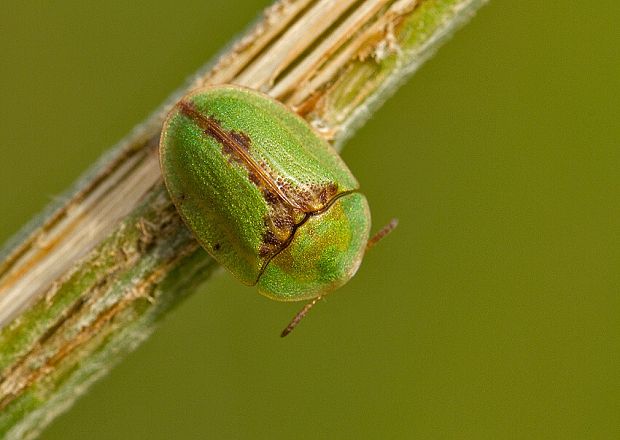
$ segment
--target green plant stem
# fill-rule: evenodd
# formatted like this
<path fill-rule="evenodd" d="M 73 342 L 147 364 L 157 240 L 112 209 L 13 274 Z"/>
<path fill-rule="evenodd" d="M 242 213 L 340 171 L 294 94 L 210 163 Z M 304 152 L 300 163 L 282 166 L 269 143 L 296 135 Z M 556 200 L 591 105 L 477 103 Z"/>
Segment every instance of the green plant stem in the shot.
<path fill-rule="evenodd" d="M 49 209 L 5 248 L 0 265 L 0 398 L 0 432 L 7 438 L 32 438 L 118 360 L 152 333 L 157 319 L 198 286 L 205 283 L 216 266 L 212 259 L 199 247 L 181 221 L 161 184 L 156 152 L 162 117 L 180 94 L 175 94 L 167 103 L 100 162 L 71 191 L 67 202 Z M 202 85 L 232 82 L 260 89 L 284 102 L 312 123 L 319 133 L 340 147 L 390 93 L 436 49 L 446 36 L 473 14 L 485 0 L 345 0 L 338 2 L 300 0 L 277 3 L 229 51 L 198 74 L 182 92 Z"/>

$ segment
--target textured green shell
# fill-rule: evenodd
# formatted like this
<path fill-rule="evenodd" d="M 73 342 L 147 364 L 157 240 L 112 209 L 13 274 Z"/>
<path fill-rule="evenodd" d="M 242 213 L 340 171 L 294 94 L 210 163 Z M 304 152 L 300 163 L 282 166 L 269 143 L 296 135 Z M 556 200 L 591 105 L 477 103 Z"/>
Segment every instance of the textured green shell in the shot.
<path fill-rule="evenodd" d="M 164 122 L 160 144 L 160 158 L 164 180 L 177 210 L 200 244 L 220 263 L 246 284 L 257 284 L 261 293 L 272 298 L 282 300 L 299 300 L 314 297 L 334 289 L 343 284 L 355 273 L 362 259 L 370 228 L 370 215 L 365 197 L 358 193 L 358 183 L 338 154 L 301 118 L 276 101 L 258 92 L 234 86 L 219 86 L 199 90 L 183 98 L 172 110 Z"/>

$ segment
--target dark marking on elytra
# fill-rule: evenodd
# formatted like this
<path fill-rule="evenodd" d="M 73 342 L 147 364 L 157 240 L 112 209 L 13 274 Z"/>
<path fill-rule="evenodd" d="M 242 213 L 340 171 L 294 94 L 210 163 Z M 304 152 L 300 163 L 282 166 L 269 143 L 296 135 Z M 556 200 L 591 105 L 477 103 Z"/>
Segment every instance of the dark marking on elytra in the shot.
<path fill-rule="evenodd" d="M 203 130 L 204 134 L 213 138 L 221 145 L 222 152 L 229 162 L 233 162 L 242 166 L 247 170 L 249 180 L 258 187 L 270 209 L 264 219 L 265 231 L 262 238 L 262 243 L 258 251 L 260 257 L 265 259 L 259 274 L 259 278 L 268 263 L 291 243 L 297 230 L 311 217 L 323 213 L 339 198 L 354 191 L 338 192 L 338 187 L 334 182 L 306 185 L 302 188 L 296 187 L 281 176 L 273 176 L 267 163 L 263 161 L 257 162 L 251 155 L 251 139 L 243 132 L 224 129 L 220 121 L 198 110 L 192 102 L 183 100 L 178 105 L 180 112 L 195 122 Z M 214 250 L 220 250 L 220 244 L 214 244 Z"/>
<path fill-rule="evenodd" d="M 338 189 L 336 184 L 332 182 L 321 188 L 319 192 L 319 201 L 324 205 L 333 199 L 336 195 Z"/>
<path fill-rule="evenodd" d="M 251 142 L 248 136 L 240 132 L 232 131 L 228 131 L 232 143 L 226 141 L 222 141 L 218 138 L 216 133 L 205 130 L 205 134 L 209 135 L 217 140 L 221 143 L 223 154 L 231 160 L 242 165 L 247 165 L 243 158 L 236 154 L 238 149 L 242 150 L 249 153 Z M 219 125 L 220 123 L 214 118 L 210 118 L 213 122 Z"/>
<path fill-rule="evenodd" d="M 279 229 L 292 229 L 295 225 L 293 219 L 289 216 L 278 216 L 274 218 L 273 217 L 272 221 L 275 227 Z"/>
<path fill-rule="evenodd" d="M 251 141 L 250 139 L 245 133 L 236 131 L 230 131 L 230 136 L 237 142 L 240 147 L 247 151 L 248 151 L 251 145 Z"/>
<path fill-rule="evenodd" d="M 281 201 L 281 199 L 275 194 L 267 189 L 263 189 L 262 193 L 264 198 L 269 205 L 274 205 Z"/>
<path fill-rule="evenodd" d="M 265 228 L 262 239 L 262 243 L 259 249 L 259 256 L 267 259 L 261 272 L 269 261 L 288 246 L 291 242 L 296 230 L 312 216 L 323 212 L 339 197 L 337 184 L 333 183 L 309 185 L 303 190 L 296 189 L 292 190 L 290 183 L 279 176 L 276 181 L 280 188 L 287 192 L 303 209 L 296 209 L 285 203 L 275 194 L 264 188 L 262 190 L 263 196 L 269 207 L 269 211 L 264 220 Z"/>
<path fill-rule="evenodd" d="M 247 134 L 237 131 L 224 129 L 220 121 L 213 117 L 205 114 L 198 110 L 192 102 L 183 100 L 177 104 L 181 113 L 194 121 L 203 131 L 206 135 L 215 139 L 222 147 L 223 154 L 230 159 L 244 167 L 248 171 L 249 179 L 263 191 L 267 190 L 275 194 L 284 202 L 294 208 L 303 209 L 298 204 L 279 188 L 265 163 L 257 163 L 250 153 L 251 141 Z"/>
<path fill-rule="evenodd" d="M 235 162 L 250 167 L 246 156 L 250 149 L 251 145 L 251 140 L 246 134 L 238 131 L 224 129 L 220 121 L 212 116 L 204 114 L 198 110 L 192 102 L 186 101 L 180 101 L 178 105 L 181 112 L 198 124 L 203 131 L 205 135 L 212 137 L 221 145 L 223 153 Z"/>
<path fill-rule="evenodd" d="M 311 217 L 321 215 L 331 208 L 334 203 L 342 197 L 350 194 L 357 193 L 359 190 L 351 190 L 349 191 L 344 191 L 337 194 L 323 206 L 319 209 L 314 211 L 305 213 L 302 219 L 298 222 L 292 224 L 290 233 L 286 239 L 280 242 L 278 249 L 273 252 L 273 244 L 271 243 L 275 235 L 271 229 L 267 228 L 265 233 L 263 236 L 263 244 L 259 251 L 259 256 L 267 258 L 262 265 L 256 280 L 257 283 L 270 261 L 287 248 L 292 242 L 296 233 Z"/>
<path fill-rule="evenodd" d="M 280 243 L 280 241 L 276 236 L 274 231 L 270 230 L 265 233 L 265 243 L 275 245 Z"/>
<path fill-rule="evenodd" d="M 219 243 L 215 243 L 213 248 L 215 251 L 219 251 L 221 248 L 221 244 Z"/>

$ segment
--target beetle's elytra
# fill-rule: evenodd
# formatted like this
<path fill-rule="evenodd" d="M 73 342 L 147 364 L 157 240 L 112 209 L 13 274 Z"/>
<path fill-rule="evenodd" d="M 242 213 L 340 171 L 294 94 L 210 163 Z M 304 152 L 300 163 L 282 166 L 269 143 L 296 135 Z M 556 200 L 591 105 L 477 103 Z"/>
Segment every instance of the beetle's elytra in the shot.
<path fill-rule="evenodd" d="M 370 214 L 366 199 L 358 190 L 358 182 L 334 149 L 314 132 L 303 119 L 278 102 L 258 92 L 235 86 L 219 86 L 201 89 L 185 96 L 175 105 L 164 122 L 160 144 L 160 160 L 166 186 L 179 213 L 198 241 L 213 257 L 244 283 L 257 286 L 260 293 L 276 300 L 292 301 L 316 298 L 341 286 L 353 276 L 361 263 L 369 236 Z"/>

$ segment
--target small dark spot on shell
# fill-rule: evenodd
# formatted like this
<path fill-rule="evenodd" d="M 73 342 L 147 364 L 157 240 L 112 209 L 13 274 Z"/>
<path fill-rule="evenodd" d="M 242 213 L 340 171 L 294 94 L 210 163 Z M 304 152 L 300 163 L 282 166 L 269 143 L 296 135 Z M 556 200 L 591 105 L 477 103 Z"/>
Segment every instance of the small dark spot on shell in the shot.
<path fill-rule="evenodd" d="M 278 215 L 273 218 L 273 223 L 276 228 L 281 229 L 292 229 L 294 225 L 292 217 L 289 215 Z"/>
<path fill-rule="evenodd" d="M 221 247 L 220 243 L 215 243 L 214 245 L 214 249 L 215 251 L 219 251 L 221 248 Z"/>
<path fill-rule="evenodd" d="M 270 256 L 279 248 L 280 242 L 273 231 L 271 229 L 267 228 L 263 236 L 263 242 L 259 250 L 259 257 L 265 257 Z"/>
<path fill-rule="evenodd" d="M 336 195 L 337 191 L 337 185 L 333 183 L 329 183 L 329 184 L 323 187 L 320 191 L 319 196 L 319 200 L 320 200 L 322 204 L 325 204 L 329 201 Z"/>
<path fill-rule="evenodd" d="M 280 200 L 278 196 L 269 190 L 265 188 L 263 191 L 263 195 L 265 199 L 268 203 L 272 205 L 280 202 Z"/>
<path fill-rule="evenodd" d="M 276 245 L 280 243 L 280 242 L 276 236 L 275 236 L 274 232 L 268 229 L 269 230 L 266 230 L 263 238 L 263 242 L 266 244 L 272 245 Z"/>
<path fill-rule="evenodd" d="M 248 170 L 248 176 L 251 182 L 257 186 L 260 186 L 261 182 L 259 178 L 254 172 L 249 169 Z"/>
<path fill-rule="evenodd" d="M 244 133 L 236 131 L 230 131 L 229 133 L 232 139 L 242 148 L 247 151 L 251 145 L 251 141 L 249 137 Z"/>

